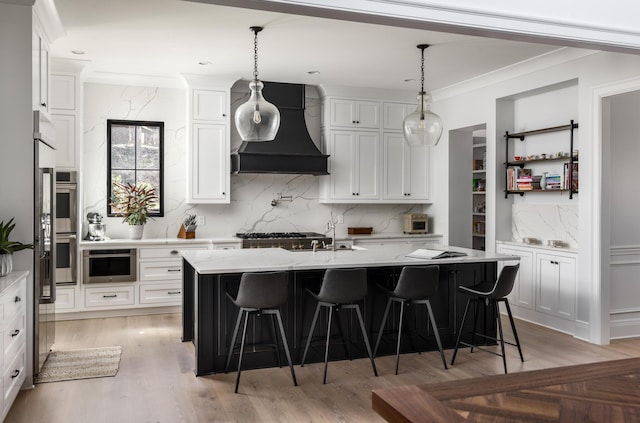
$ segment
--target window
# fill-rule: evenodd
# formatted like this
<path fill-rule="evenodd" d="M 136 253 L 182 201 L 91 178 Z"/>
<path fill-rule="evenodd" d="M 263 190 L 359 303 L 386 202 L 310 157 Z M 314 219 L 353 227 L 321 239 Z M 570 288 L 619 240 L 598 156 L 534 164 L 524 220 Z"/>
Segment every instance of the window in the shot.
<path fill-rule="evenodd" d="M 109 120 L 107 122 L 107 179 L 109 198 L 113 197 L 113 186 L 114 182 L 135 184 L 146 183 L 155 188 L 158 195 L 158 204 L 149 210 L 149 216 L 161 217 L 164 213 L 163 202 L 163 155 L 164 133 L 164 122 L 133 121 L 125 120 Z M 118 216 L 112 210 L 111 205 L 107 204 L 107 216 Z"/>

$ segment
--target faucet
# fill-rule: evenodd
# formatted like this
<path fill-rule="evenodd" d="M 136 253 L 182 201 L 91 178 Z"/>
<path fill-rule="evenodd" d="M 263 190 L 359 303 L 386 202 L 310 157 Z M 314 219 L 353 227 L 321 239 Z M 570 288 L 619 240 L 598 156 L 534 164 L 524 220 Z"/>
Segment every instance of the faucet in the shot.
<path fill-rule="evenodd" d="M 315 252 L 318 246 L 319 242 L 319 241 L 315 239 L 311 241 L 311 245 L 313 250 L 313 252 Z"/>

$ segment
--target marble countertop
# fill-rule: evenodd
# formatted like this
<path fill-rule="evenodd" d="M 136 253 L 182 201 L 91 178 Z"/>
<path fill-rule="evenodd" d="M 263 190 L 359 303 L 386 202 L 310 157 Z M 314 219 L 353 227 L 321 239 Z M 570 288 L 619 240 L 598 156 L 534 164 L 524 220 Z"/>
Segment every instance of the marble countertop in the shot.
<path fill-rule="evenodd" d="M 210 274 L 233 273 L 252 271 L 276 271 L 358 267 L 400 266 L 410 264 L 445 264 L 473 262 L 507 261 L 518 260 L 510 256 L 456 247 L 451 247 L 434 244 L 417 243 L 415 244 L 389 245 L 375 245 L 360 249 L 352 250 L 324 251 L 289 251 L 277 248 L 222 250 L 183 251 L 182 255 L 200 274 Z M 418 248 L 464 252 L 468 255 L 464 257 L 437 259 L 419 259 L 405 256 Z"/>
<path fill-rule="evenodd" d="M 521 242 L 513 241 L 496 241 L 497 244 L 509 245 L 513 246 L 530 248 L 546 250 L 556 252 L 560 252 L 576 254 L 578 253 L 578 248 L 560 247 L 556 247 L 548 246 L 540 244 L 529 244 Z"/>
<path fill-rule="evenodd" d="M 81 240 L 79 243 L 80 248 L 99 248 L 103 246 L 107 247 L 111 246 L 115 247 L 130 246 L 134 247 L 139 246 L 175 245 L 209 244 L 224 243 L 241 242 L 240 238 L 232 237 L 228 237 L 224 238 L 195 238 L 191 239 L 173 238 L 145 238 L 137 240 L 125 238 L 121 239 L 109 239 L 101 241 L 97 241 Z"/>
<path fill-rule="evenodd" d="M 10 287 L 22 278 L 28 275 L 30 273 L 27 271 L 14 271 L 3 277 L 0 277 L 0 294 Z"/>
<path fill-rule="evenodd" d="M 405 238 L 409 239 L 414 238 L 440 238 L 443 236 L 440 234 L 435 234 L 431 233 L 425 234 L 411 234 L 399 233 L 395 234 L 391 233 L 373 233 L 375 234 L 365 235 L 367 234 L 356 235 L 336 236 L 337 240 L 361 240 L 374 239 L 378 240 L 391 239 Z"/>

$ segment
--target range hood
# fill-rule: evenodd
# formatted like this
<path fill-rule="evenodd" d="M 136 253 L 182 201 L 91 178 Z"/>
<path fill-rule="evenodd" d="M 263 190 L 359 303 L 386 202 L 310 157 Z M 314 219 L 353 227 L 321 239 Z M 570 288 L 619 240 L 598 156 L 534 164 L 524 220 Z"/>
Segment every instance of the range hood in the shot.
<path fill-rule="evenodd" d="M 319 175 L 327 175 L 327 155 L 322 154 L 311 139 L 306 126 L 304 114 L 305 106 L 305 86 L 301 84 L 295 84 L 268 82 L 264 82 L 263 94 L 266 100 L 272 103 L 279 109 L 281 120 L 278 132 L 274 140 L 266 142 L 243 142 L 236 152 L 231 154 L 231 174 L 246 173 L 306 174 Z"/>

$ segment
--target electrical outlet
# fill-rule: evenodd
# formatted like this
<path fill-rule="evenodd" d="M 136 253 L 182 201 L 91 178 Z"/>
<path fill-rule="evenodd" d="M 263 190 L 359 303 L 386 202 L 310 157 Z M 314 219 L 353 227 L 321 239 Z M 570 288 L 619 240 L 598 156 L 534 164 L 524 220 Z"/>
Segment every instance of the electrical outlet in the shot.
<path fill-rule="evenodd" d="M 342 224 L 344 224 L 344 215 L 340 214 L 339 216 L 338 214 L 338 218 L 337 223 Z"/>
<path fill-rule="evenodd" d="M 197 225 L 200 226 L 204 226 L 206 225 L 206 221 L 205 216 L 201 215 L 198 215 L 196 221 L 197 219 Z"/>

